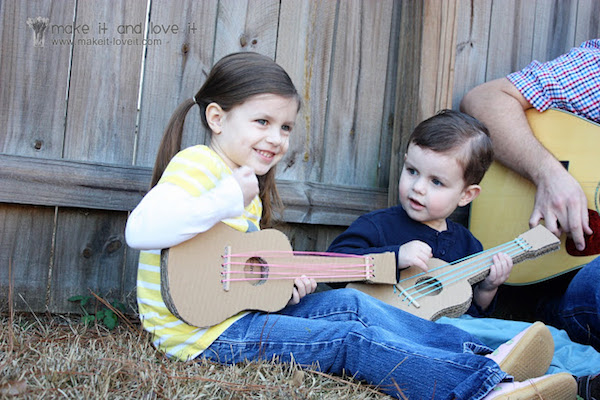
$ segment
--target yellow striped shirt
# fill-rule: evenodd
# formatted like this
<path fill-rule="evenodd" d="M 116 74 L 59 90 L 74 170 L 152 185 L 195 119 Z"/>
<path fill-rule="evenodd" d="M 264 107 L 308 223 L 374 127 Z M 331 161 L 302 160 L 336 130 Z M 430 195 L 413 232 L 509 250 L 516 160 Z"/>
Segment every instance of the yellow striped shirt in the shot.
<path fill-rule="evenodd" d="M 140 252 L 137 281 L 137 296 L 139 312 L 144 328 L 151 333 L 154 346 L 170 357 L 186 360 L 195 358 L 205 350 L 223 332 L 246 313 L 240 313 L 215 326 L 205 328 L 195 327 L 187 324 L 176 317 L 168 310 L 161 296 L 160 261 L 161 250 L 150 250 Z M 178 153 L 169 163 L 158 184 L 169 182 L 183 188 L 192 196 L 199 197 L 216 186 L 219 181 L 232 174 L 231 170 L 216 153 L 206 146 L 198 145 L 186 149 Z M 258 196 L 246 207 L 242 216 L 227 219 L 223 222 L 243 232 L 258 230 L 262 211 L 262 205 Z"/>

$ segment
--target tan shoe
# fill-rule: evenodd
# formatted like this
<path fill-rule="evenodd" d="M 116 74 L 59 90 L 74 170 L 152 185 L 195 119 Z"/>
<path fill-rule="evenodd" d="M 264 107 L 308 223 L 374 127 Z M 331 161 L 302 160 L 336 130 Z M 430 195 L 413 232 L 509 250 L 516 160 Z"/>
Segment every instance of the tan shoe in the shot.
<path fill-rule="evenodd" d="M 577 395 L 577 384 L 574 377 L 568 373 L 557 373 L 559 374 L 547 375 L 522 382 L 501 383 L 492 389 L 492 391 L 482 400 L 575 400 Z"/>
<path fill-rule="evenodd" d="M 512 339 L 498 347 L 493 353 L 486 355 L 486 357 L 493 359 L 500 367 L 505 372 L 514 377 L 515 381 L 520 382 L 541 376 L 547 372 L 552 360 L 554 352 L 554 344 L 552 336 L 548 328 L 541 322 L 536 322 L 521 332 Z"/>

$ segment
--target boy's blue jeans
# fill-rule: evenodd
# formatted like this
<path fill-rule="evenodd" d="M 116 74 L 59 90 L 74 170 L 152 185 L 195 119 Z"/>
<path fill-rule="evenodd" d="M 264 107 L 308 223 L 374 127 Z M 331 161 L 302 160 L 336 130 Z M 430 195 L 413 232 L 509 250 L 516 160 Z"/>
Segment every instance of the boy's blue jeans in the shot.
<path fill-rule="evenodd" d="M 579 271 L 570 282 L 566 291 L 562 296 L 541 302 L 539 311 L 543 318 L 544 322 L 559 329 L 564 329 L 572 340 L 584 344 L 590 344 L 598 351 L 600 351 L 600 257 L 597 257 Z"/>
<path fill-rule="evenodd" d="M 247 360 L 269 360 L 276 358 L 282 362 L 294 361 L 302 366 L 314 365 L 321 371 L 338 375 L 344 373 L 377 386 L 382 391 L 399 398 L 403 395 L 411 399 L 480 399 L 507 376 L 497 364 L 482 355 L 491 351 L 468 333 L 452 326 L 439 324 L 416 317 L 353 289 L 337 289 L 312 294 L 302 299 L 299 305 L 287 307 L 275 314 L 254 312 L 239 320 L 226 330 L 200 357 L 223 363 L 235 363 Z"/>

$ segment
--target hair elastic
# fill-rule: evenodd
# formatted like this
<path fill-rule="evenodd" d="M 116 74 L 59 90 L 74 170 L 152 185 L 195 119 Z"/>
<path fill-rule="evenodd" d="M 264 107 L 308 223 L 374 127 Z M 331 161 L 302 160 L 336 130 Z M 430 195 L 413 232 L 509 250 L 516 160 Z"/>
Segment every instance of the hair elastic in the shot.
<path fill-rule="evenodd" d="M 192 98 L 192 99 L 195 104 L 199 104 L 198 103 L 196 99 L 195 94 Z"/>

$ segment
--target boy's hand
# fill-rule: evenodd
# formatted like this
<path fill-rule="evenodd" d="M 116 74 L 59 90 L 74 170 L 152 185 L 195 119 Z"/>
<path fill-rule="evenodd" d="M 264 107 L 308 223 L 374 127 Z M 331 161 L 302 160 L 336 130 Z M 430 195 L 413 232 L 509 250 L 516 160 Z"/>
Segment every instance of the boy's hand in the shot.
<path fill-rule="evenodd" d="M 479 290 L 490 291 L 496 289 L 507 280 L 512 270 L 513 266 L 512 258 L 504 253 L 497 253 L 492 257 L 493 264 L 490 268 L 490 273 L 479 285 Z"/>
<path fill-rule="evenodd" d="M 432 256 L 433 256 L 431 247 L 422 241 L 414 240 L 399 247 L 398 258 L 398 269 L 404 269 L 413 266 L 418 268 L 426 272 L 428 269 L 427 263 Z"/>
<path fill-rule="evenodd" d="M 294 280 L 294 286 L 292 296 L 287 305 L 295 305 L 299 303 L 302 298 L 309 294 L 314 292 L 317 288 L 317 284 L 314 278 L 309 278 L 304 275 Z"/>
<path fill-rule="evenodd" d="M 241 166 L 241 167 L 233 171 L 233 176 L 238 183 L 242 191 L 244 200 L 244 207 L 248 206 L 252 201 L 259 193 L 258 180 L 253 170 L 249 167 L 245 166 Z"/>
<path fill-rule="evenodd" d="M 493 263 L 490 269 L 490 273 L 485 279 L 474 286 L 473 300 L 481 309 L 486 310 L 492 302 L 497 292 L 499 286 L 507 280 L 513 266 L 512 258 L 504 253 L 497 253 L 492 258 Z"/>

